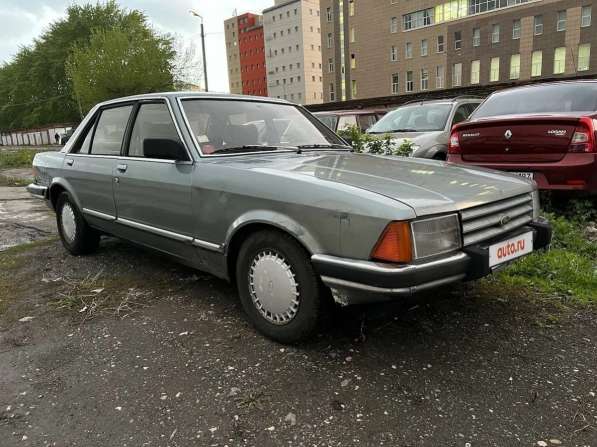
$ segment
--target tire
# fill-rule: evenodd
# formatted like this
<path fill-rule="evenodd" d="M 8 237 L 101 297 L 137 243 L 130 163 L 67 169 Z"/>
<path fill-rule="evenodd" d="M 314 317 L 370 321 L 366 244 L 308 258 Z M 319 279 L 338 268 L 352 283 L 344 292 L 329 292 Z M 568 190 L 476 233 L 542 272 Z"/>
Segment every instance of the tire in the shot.
<path fill-rule="evenodd" d="M 56 215 L 58 231 L 62 242 L 65 248 L 72 254 L 77 256 L 91 253 L 98 249 L 100 238 L 100 234 L 89 226 L 78 209 L 68 192 L 63 192 L 58 198 L 56 205 Z"/>
<path fill-rule="evenodd" d="M 446 161 L 447 159 L 447 154 L 442 152 L 436 153 L 433 157 L 434 160 Z"/>
<path fill-rule="evenodd" d="M 324 302 L 325 288 L 314 271 L 310 261 L 310 255 L 293 239 L 284 233 L 266 230 L 254 234 L 241 246 L 236 266 L 236 278 L 240 300 L 249 320 L 258 331 L 270 338 L 281 343 L 294 343 L 307 339 L 313 335 L 321 319 Z"/>

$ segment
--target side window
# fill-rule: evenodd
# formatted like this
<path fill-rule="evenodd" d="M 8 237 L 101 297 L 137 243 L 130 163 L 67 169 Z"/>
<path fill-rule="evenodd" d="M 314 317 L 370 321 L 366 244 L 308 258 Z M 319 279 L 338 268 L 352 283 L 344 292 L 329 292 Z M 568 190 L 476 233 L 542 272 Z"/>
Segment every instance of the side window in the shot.
<path fill-rule="evenodd" d="M 87 126 L 84 132 L 79 138 L 71 152 L 75 153 L 88 154 L 91 142 L 94 127 L 95 119 L 93 119 Z"/>
<path fill-rule="evenodd" d="M 339 119 L 337 130 L 338 131 L 344 130 L 352 126 L 356 126 L 357 125 L 357 121 L 355 116 L 353 115 L 344 115 L 346 116 L 341 116 Z"/>
<path fill-rule="evenodd" d="M 167 106 L 165 103 L 148 103 L 141 105 L 137 114 L 131 135 L 128 153 L 129 157 L 145 157 L 145 145 L 147 140 L 172 140 L 181 144 L 179 137 Z"/>
<path fill-rule="evenodd" d="M 468 118 L 470 111 L 468 104 L 463 104 L 458 107 L 454 115 L 452 125 L 458 124 Z"/>
<path fill-rule="evenodd" d="M 91 154 L 98 155 L 120 155 L 121 146 L 132 106 L 119 107 L 107 109 L 101 112 L 91 147 Z"/>

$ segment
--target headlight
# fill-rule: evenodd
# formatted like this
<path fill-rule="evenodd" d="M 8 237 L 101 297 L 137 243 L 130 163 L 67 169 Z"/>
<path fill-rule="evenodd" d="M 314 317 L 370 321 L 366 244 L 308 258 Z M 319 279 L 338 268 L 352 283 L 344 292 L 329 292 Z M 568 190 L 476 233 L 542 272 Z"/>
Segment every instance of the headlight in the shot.
<path fill-rule="evenodd" d="M 536 188 L 532 193 L 532 197 L 533 215 L 533 221 L 537 221 L 539 217 L 540 207 L 540 201 L 539 192 Z"/>
<path fill-rule="evenodd" d="M 411 221 L 411 227 L 413 240 L 414 258 L 418 259 L 440 254 L 455 250 L 461 247 L 461 240 L 459 219 L 457 214 L 443 216 L 419 220 Z"/>

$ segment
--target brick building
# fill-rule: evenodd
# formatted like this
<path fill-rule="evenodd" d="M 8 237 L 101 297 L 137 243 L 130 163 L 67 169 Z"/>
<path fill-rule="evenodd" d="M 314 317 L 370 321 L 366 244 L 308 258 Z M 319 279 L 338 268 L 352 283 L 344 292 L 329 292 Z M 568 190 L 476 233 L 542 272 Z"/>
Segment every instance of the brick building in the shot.
<path fill-rule="evenodd" d="M 592 0 L 354 0 L 321 0 L 321 21 L 324 101 L 337 101 L 424 92 L 432 90 L 525 81 L 546 78 L 562 78 L 581 75 L 597 74 L 597 33 L 592 18 Z"/>

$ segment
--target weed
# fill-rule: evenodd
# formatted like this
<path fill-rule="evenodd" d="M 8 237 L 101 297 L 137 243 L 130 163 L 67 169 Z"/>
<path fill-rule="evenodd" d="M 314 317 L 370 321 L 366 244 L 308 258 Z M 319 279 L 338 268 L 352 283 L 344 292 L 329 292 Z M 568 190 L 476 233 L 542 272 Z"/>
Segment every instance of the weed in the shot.
<path fill-rule="evenodd" d="M 9 168 L 24 168 L 31 167 L 33 160 L 34 156 L 41 150 L 31 149 L 16 149 L 18 150 L 0 151 L 0 169 Z"/>

